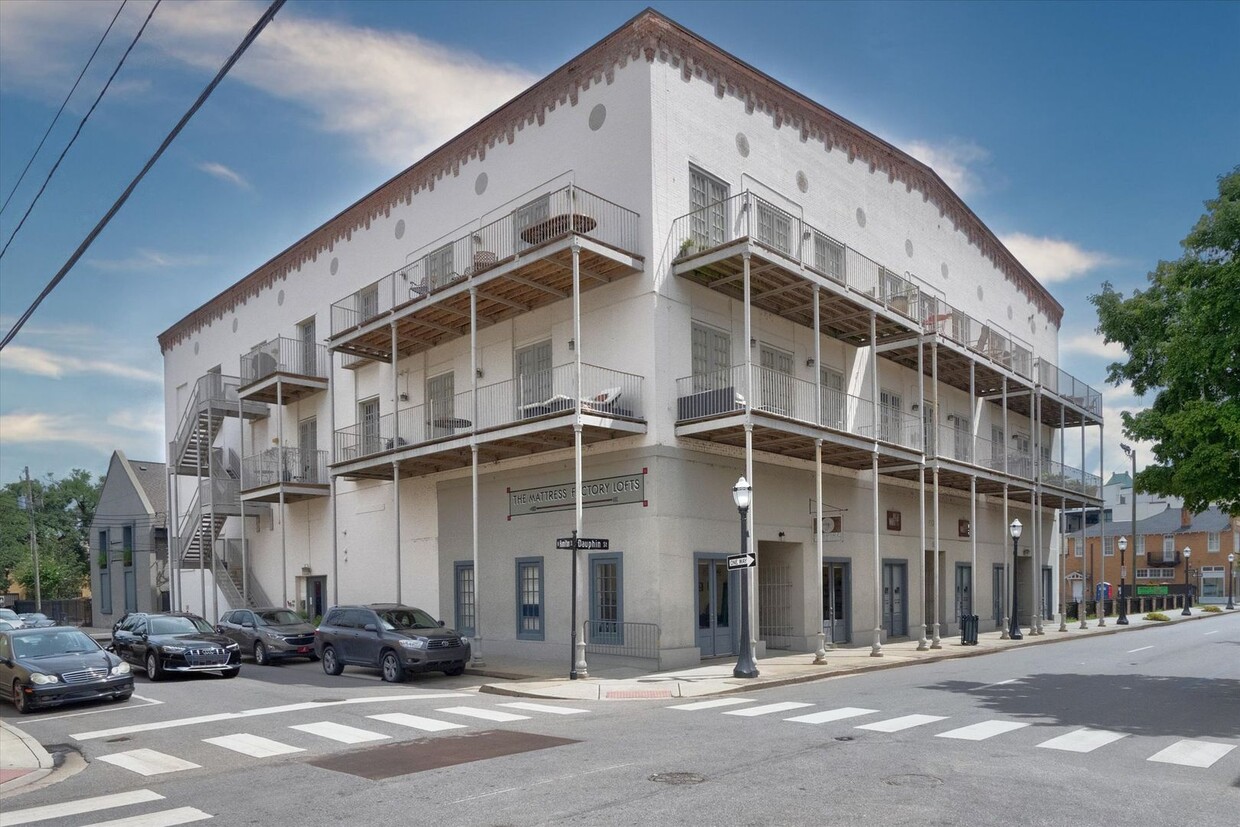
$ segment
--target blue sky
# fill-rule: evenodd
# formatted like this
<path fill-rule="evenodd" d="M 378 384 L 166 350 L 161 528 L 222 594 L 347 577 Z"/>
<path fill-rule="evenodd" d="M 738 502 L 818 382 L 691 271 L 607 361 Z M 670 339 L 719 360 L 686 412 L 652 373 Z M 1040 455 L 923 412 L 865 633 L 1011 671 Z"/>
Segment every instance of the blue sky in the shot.
<path fill-rule="evenodd" d="M 71 273 L 0 357 L 0 481 L 81 467 L 101 474 L 114 447 L 143 460 L 163 457 L 160 331 L 481 116 L 601 38 L 643 8 L 646 3 L 423 3 L 290 0 Z M 711 3 L 667 2 L 654 7 L 714 43 L 932 165 L 1066 307 L 1059 360 L 1063 368 L 1100 389 L 1115 349 L 1103 349 L 1087 297 L 1107 279 L 1126 293 L 1141 286 L 1159 259 L 1178 257 L 1180 241 L 1216 192 L 1216 177 L 1240 162 L 1240 3 Z M 9 327 L 111 204 L 266 6 L 252 1 L 193 3 L 165 1 L 0 265 L 0 327 Z M 6 196 L 121 0 L 46 2 L 0 1 L 0 198 Z M 6 241 L 59 152 L 154 3 L 130 0 L 44 150 L 0 219 L 0 234 Z M 1105 388 L 1108 419 L 1106 471 L 1124 469 L 1117 412 L 1141 405 L 1125 388 Z M 1097 468 L 1095 435 L 1087 465 Z"/>

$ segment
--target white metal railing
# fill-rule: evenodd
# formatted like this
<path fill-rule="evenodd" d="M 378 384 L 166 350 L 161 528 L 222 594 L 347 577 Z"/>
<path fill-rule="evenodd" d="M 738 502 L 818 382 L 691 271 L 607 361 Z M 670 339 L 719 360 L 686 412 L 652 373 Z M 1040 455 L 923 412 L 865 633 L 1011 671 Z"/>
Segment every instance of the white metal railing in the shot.
<path fill-rule="evenodd" d="M 284 337 L 276 337 L 257 346 L 240 358 L 241 375 L 240 381 L 243 386 L 257 382 L 277 373 L 281 373 L 319 378 L 326 378 L 329 373 L 329 357 L 325 345 L 311 341 L 305 341 Z"/>
<path fill-rule="evenodd" d="M 251 490 L 281 482 L 289 482 L 311 484 L 327 484 L 329 480 L 327 473 L 327 450 L 306 450 L 296 447 L 272 447 L 257 454 L 245 457 L 241 464 L 241 490 Z"/>

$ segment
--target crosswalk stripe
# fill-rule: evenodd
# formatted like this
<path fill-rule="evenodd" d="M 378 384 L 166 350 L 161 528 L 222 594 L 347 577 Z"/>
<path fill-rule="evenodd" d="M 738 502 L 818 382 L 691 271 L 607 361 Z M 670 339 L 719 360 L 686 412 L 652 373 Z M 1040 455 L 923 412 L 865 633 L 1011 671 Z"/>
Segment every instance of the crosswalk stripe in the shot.
<path fill-rule="evenodd" d="M 729 711 L 721 714 L 748 717 L 753 717 L 781 712 L 811 706 L 813 704 L 797 702 L 781 702 L 761 706 Z"/>
<path fill-rule="evenodd" d="M 998 735 L 1030 726 L 1028 723 L 995 720 L 991 720 L 951 730 L 947 732 L 937 734 L 935 737 L 974 741 L 982 741 Z"/>
<path fill-rule="evenodd" d="M 752 703 L 752 699 L 744 698 L 724 698 L 712 700 L 701 701 L 667 707 L 671 709 L 693 711 L 741 704 Z"/>
<path fill-rule="evenodd" d="M 529 716 L 521 715 L 494 710 L 461 706 L 463 707 L 438 708 L 437 712 L 458 715 L 496 722 L 509 722 L 523 720 L 529 720 Z"/>
<path fill-rule="evenodd" d="M 182 824 L 211 819 L 212 815 L 192 807 L 179 808 L 102 822 L 94 823 L 86 827 L 174 827 Z"/>
<path fill-rule="evenodd" d="M 377 720 L 430 732 L 440 731 L 461 728 L 465 728 L 465 725 L 437 720 L 403 713 L 385 713 L 367 717 Z"/>
<path fill-rule="evenodd" d="M 1236 746 L 1211 742 L 1189 740 L 1182 740 L 1146 759 L 1150 761 L 1200 768 L 1208 768 L 1236 747 Z"/>
<path fill-rule="evenodd" d="M 918 714 L 914 714 L 858 726 L 855 728 L 890 733 L 900 731 L 946 719 L 947 716 L 938 716 Z"/>
<path fill-rule="evenodd" d="M 200 765 L 149 749 L 136 749 L 105 756 L 101 756 L 97 759 L 143 775 L 148 776 L 199 768 Z"/>
<path fill-rule="evenodd" d="M 7 810 L 0 814 L 0 825 L 7 827 L 28 824 L 55 818 L 63 818 L 74 815 L 153 801 L 161 800 L 165 797 L 146 788 L 127 792 L 98 796 L 71 801 L 16 810 Z"/>
<path fill-rule="evenodd" d="M 501 706 L 529 711 L 561 715 L 583 714 L 589 711 L 584 709 L 554 706 L 527 702 L 513 702 L 498 704 Z"/>
<path fill-rule="evenodd" d="M 262 758 L 305 751 L 300 748 L 262 737 L 245 733 L 203 739 L 204 742 L 257 758 Z"/>
<path fill-rule="evenodd" d="M 327 721 L 323 721 L 314 723 L 294 725 L 289 728 L 316 735 L 347 744 L 362 743 L 371 741 L 386 740 L 389 736 L 375 732 L 356 728 Z"/>
<path fill-rule="evenodd" d="M 1043 748 L 1082 753 L 1086 753 L 1108 744 L 1126 737 L 1126 733 L 1118 733 L 1101 730 L 1082 728 L 1035 745 Z"/>
<path fill-rule="evenodd" d="M 875 713 L 877 710 L 863 708 L 845 707 L 826 711 L 814 713 L 783 719 L 792 722 L 817 724 L 841 720 Z"/>

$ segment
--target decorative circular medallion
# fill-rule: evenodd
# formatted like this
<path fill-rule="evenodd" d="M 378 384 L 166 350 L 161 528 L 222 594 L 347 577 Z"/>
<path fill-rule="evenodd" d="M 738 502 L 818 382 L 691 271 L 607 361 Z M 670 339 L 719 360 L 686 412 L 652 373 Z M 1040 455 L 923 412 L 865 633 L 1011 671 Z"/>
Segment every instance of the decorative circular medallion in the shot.
<path fill-rule="evenodd" d="M 601 103 L 594 106 L 590 112 L 588 121 L 589 127 L 592 131 L 598 131 L 604 125 L 607 115 L 606 107 Z"/>

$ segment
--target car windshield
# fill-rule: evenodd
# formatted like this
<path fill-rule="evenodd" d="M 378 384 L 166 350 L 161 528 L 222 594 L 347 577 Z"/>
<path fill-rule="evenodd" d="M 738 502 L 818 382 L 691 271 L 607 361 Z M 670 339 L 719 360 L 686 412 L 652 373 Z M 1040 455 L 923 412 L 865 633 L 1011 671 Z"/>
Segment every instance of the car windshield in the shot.
<path fill-rule="evenodd" d="M 203 620 L 196 618 L 177 616 L 171 617 L 156 617 L 150 619 L 150 634 L 160 635 L 179 634 L 211 633 L 215 630 Z"/>
<path fill-rule="evenodd" d="M 438 623 L 428 614 L 422 610 L 414 608 L 386 609 L 378 612 L 380 619 L 384 624 L 384 628 L 388 630 L 429 629 L 438 628 Z"/>
<path fill-rule="evenodd" d="M 32 658 L 53 657 L 62 655 L 97 652 L 101 649 L 88 635 L 76 630 L 71 630 L 50 635 L 17 634 L 12 637 L 12 643 L 15 656 L 21 658 Z"/>
<path fill-rule="evenodd" d="M 303 618 L 297 614 L 287 609 L 279 609 L 274 610 L 255 612 L 262 623 L 272 625 L 289 625 L 304 622 Z"/>

